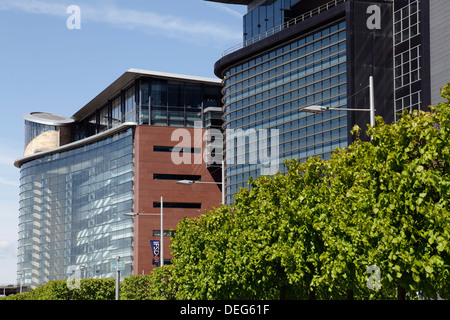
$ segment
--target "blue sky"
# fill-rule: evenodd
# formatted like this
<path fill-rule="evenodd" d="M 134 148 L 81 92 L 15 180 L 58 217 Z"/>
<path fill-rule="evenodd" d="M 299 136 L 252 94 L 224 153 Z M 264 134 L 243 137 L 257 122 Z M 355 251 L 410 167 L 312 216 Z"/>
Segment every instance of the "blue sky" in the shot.
<path fill-rule="evenodd" d="M 16 253 L 18 228 L 19 170 L 13 166 L 14 160 L 22 156 L 24 147 L 24 122 L 21 114 L 37 111 L 54 113 L 70 117 L 128 69 L 135 68 L 197 76 L 214 77 L 213 67 L 223 51 L 242 41 L 242 15 L 246 12 L 246 7 L 212 3 L 201 0 L 167 0 L 163 1 L 149 0 L 90 0 L 0 0 L 0 107 L 2 118 L 0 137 L 0 283 L 16 283 Z M 66 9 L 71 5 L 77 5 L 80 9 L 81 29 L 68 29 L 66 23 L 70 15 Z"/>

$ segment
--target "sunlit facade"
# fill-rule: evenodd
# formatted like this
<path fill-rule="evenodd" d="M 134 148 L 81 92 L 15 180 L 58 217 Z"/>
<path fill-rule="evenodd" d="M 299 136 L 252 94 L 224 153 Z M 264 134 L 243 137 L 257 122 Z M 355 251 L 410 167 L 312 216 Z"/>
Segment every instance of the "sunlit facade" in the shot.
<path fill-rule="evenodd" d="M 21 168 L 20 195 L 18 272 L 23 286 L 34 286 L 54 280 L 67 278 L 74 267 L 80 266 L 84 277 L 113 277 L 109 263 L 118 256 L 127 260 L 125 275 L 131 274 L 131 264 L 133 253 L 133 223 L 122 214 L 133 210 L 133 130 L 129 128 L 104 139 L 69 150 L 52 154 L 24 163 Z"/>

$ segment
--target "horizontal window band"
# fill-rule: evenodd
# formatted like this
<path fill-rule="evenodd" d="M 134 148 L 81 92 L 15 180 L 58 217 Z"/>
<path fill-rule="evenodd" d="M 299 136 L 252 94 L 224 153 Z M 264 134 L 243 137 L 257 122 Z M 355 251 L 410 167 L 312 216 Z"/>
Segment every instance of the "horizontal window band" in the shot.
<path fill-rule="evenodd" d="M 177 180 L 177 181 L 181 180 L 185 180 L 200 181 L 201 179 L 201 175 L 197 175 L 177 174 L 155 174 L 157 173 L 153 174 L 153 179 L 156 180 Z"/>
<path fill-rule="evenodd" d="M 197 153 L 201 153 L 201 148 L 196 148 L 173 146 L 153 146 L 153 151 L 156 152 L 182 152 Z"/>
<path fill-rule="evenodd" d="M 235 77 L 240 74 L 250 71 L 250 69 L 260 67 L 265 63 L 270 62 L 284 56 L 285 55 L 289 55 L 298 50 L 304 48 L 306 49 L 309 45 L 316 43 L 323 40 L 328 37 L 332 38 L 331 37 L 335 35 L 339 35 L 342 31 L 346 31 L 346 27 L 343 27 L 331 33 L 321 37 L 311 42 L 302 44 L 298 46 L 294 46 L 294 47 L 287 51 L 272 57 L 265 59 L 266 60 L 261 59 L 262 61 L 254 65 L 243 68 L 242 70 L 236 71 L 234 73 L 231 77 Z M 289 46 L 290 45 L 294 44 L 306 36 L 302 35 L 301 36 L 289 42 Z M 323 47 L 323 48 L 328 47 L 345 40 L 346 39 L 342 39 L 337 41 Z M 305 56 L 309 54 L 313 54 L 322 49 L 320 48 L 307 53 Z M 336 24 L 346 21 L 344 20 L 340 20 L 336 21 Z M 242 81 L 244 81 L 252 76 L 248 76 L 247 78 L 243 78 Z M 277 52 L 277 49 L 271 51 Z M 287 47 L 285 44 L 282 48 Z M 279 46 L 278 49 L 279 51 Z M 237 80 L 240 81 L 242 80 Z"/>
<path fill-rule="evenodd" d="M 201 203 L 178 202 L 177 202 L 163 202 L 163 208 L 170 208 L 189 209 L 201 209 Z M 159 202 L 153 202 L 153 207 L 155 208 L 159 208 L 161 207 L 161 203 Z"/>

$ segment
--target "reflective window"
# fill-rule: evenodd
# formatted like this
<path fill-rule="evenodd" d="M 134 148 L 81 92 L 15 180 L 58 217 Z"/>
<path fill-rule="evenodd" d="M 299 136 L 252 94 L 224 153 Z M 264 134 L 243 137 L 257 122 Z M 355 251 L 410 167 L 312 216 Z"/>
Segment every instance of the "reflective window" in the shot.
<path fill-rule="evenodd" d="M 52 280 L 67 279 L 71 274 L 71 267 L 83 267 L 82 273 L 85 277 L 102 278 L 115 276 L 109 265 L 118 255 L 126 260 L 126 268 L 123 272 L 124 276 L 131 275 L 133 254 L 132 242 L 133 236 L 133 219 L 123 214 L 133 210 L 133 130 L 130 129 L 103 140 L 71 150 L 42 157 L 26 163 L 21 167 L 20 190 L 18 265 L 18 270 L 23 276 L 23 285 L 36 286 Z"/>
<path fill-rule="evenodd" d="M 141 124 L 160 126 L 194 127 L 195 122 L 203 120 L 202 114 L 203 110 L 209 107 L 221 107 L 221 85 L 196 84 L 180 81 L 170 81 L 162 79 L 156 79 L 149 77 L 143 77 L 135 82 L 132 86 L 122 92 L 92 114 L 88 116 L 83 125 L 76 128 L 73 135 L 74 141 L 91 136 L 126 122 L 137 122 Z"/>
<path fill-rule="evenodd" d="M 112 120 L 112 127 L 115 127 L 122 123 L 122 112 L 121 108 L 120 97 L 118 97 L 112 101 L 112 114 L 111 116 Z"/>
<path fill-rule="evenodd" d="M 422 103 L 422 91 L 413 84 L 421 80 L 421 46 L 420 41 L 416 41 L 420 33 L 420 16 L 422 13 L 420 10 L 420 0 L 411 0 L 408 2 L 394 2 L 394 72 L 395 118 L 397 122 L 399 114 L 406 110 L 421 109 Z"/>
<path fill-rule="evenodd" d="M 135 122 L 136 120 L 136 111 L 135 94 L 135 90 L 134 86 L 133 86 L 125 92 L 125 104 L 124 113 L 125 111 L 124 117 L 124 121 L 127 122 Z"/>
<path fill-rule="evenodd" d="M 246 187 L 248 176 L 256 177 L 273 169 L 285 170 L 283 159 L 296 158 L 303 161 L 312 156 L 328 158 L 333 149 L 347 143 L 347 137 L 340 132 L 341 127 L 343 133 L 347 131 L 346 112 L 334 111 L 316 115 L 300 111 L 305 107 L 314 104 L 332 107 L 346 107 L 346 69 L 345 20 L 319 30 L 308 36 L 294 41 L 230 69 L 225 84 L 224 90 L 225 130 L 244 130 L 279 129 L 278 148 L 270 146 L 271 136 L 265 141 L 257 141 L 266 147 L 262 153 L 253 153 L 248 146 L 240 146 L 232 135 L 226 134 L 227 188 L 227 202 L 233 202 L 233 195 L 241 187 Z M 270 161 L 264 161 L 264 152 L 270 155 L 276 154 L 279 160 L 278 165 L 271 167 Z M 254 163 L 248 163 L 250 159 L 259 159 Z"/>
<path fill-rule="evenodd" d="M 36 137 L 45 132 L 50 131 L 56 130 L 56 127 L 54 126 L 45 125 L 29 121 L 25 121 L 25 147 Z"/>

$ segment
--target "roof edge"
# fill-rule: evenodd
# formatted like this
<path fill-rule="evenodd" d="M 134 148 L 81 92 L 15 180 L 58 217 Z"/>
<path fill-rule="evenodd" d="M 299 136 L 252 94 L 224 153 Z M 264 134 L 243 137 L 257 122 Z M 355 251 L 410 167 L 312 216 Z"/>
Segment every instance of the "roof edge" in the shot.
<path fill-rule="evenodd" d="M 73 119 L 58 115 L 50 113 L 42 112 L 33 112 L 29 113 L 22 114 L 22 118 L 27 121 L 40 124 L 54 126 L 66 126 L 71 124 L 75 122 L 74 121 Z M 48 116 L 46 117 L 40 117 L 40 115 L 44 115 L 44 114 Z M 53 119 L 50 117 L 54 117 Z"/>
<path fill-rule="evenodd" d="M 109 85 L 89 102 L 83 107 L 78 110 L 71 118 L 76 121 L 80 121 L 84 119 L 97 109 L 101 107 L 121 90 L 131 85 L 134 80 L 142 76 L 146 76 L 153 77 L 183 81 L 202 82 L 202 83 L 219 84 L 221 83 L 221 79 L 217 78 L 211 78 L 170 73 L 147 70 L 134 68 L 130 68 L 112 83 Z"/>
<path fill-rule="evenodd" d="M 95 135 L 88 137 L 84 139 L 73 142 L 53 149 L 44 151 L 34 154 L 22 157 L 14 161 L 14 167 L 20 168 L 24 163 L 46 156 L 56 153 L 66 151 L 80 147 L 97 141 L 108 137 L 116 133 L 132 127 L 136 127 L 138 124 L 135 122 L 125 122 L 125 123 Z"/>

